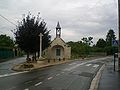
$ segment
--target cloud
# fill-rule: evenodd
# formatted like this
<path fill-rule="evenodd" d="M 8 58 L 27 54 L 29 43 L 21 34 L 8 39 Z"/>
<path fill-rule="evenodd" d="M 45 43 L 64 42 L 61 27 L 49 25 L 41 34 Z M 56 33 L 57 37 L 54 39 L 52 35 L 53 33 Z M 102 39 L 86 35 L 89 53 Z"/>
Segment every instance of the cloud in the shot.
<path fill-rule="evenodd" d="M 80 40 L 83 37 L 93 36 L 94 38 L 94 43 L 100 38 L 105 38 L 107 32 L 110 28 L 114 29 L 118 37 L 117 22 L 117 3 L 113 0 L 33 0 L 35 1 L 31 0 L 1 0 L 0 3 L 0 14 L 1 14 L 8 18 L 12 22 L 17 24 L 17 20 L 21 20 L 22 14 L 26 14 L 30 11 L 32 12 L 30 13 L 37 15 L 38 11 L 39 12 L 41 13 L 41 17 L 47 22 L 47 26 L 50 31 L 51 29 L 52 40 L 55 36 L 55 28 L 58 21 L 60 21 L 60 24 L 62 28 L 62 38 L 66 41 L 72 41 L 70 40 L 76 41 Z M 15 28 L 15 27 L 11 25 L 11 24 L 4 20 L 0 17 L 0 31 L 12 36 L 10 30 Z"/>

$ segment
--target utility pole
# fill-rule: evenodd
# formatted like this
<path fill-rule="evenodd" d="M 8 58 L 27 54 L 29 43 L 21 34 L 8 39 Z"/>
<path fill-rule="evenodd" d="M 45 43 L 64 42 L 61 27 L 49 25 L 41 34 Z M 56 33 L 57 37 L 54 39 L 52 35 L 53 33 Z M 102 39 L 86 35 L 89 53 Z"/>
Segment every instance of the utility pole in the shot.
<path fill-rule="evenodd" d="M 119 45 L 118 52 L 118 69 L 120 72 L 120 0 L 118 0 L 118 26 L 119 38 L 119 44 L 118 47 Z"/>

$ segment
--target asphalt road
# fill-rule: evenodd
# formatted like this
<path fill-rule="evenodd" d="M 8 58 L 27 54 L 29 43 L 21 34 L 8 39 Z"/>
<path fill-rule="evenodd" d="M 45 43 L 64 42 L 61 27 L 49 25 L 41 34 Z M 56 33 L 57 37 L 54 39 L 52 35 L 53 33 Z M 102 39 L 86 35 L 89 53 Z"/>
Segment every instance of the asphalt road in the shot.
<path fill-rule="evenodd" d="M 26 56 L 18 58 L 17 58 L 4 62 L 0 63 L 0 75 L 12 73 L 14 72 L 14 71 L 10 69 L 14 66 L 12 65 L 18 64 L 24 62 L 25 62 L 26 58 L 25 60 Z"/>
<path fill-rule="evenodd" d="M 1 76 L 0 79 L 0 90 L 89 90 L 90 85 L 92 80 L 96 74 L 97 72 L 103 64 L 107 62 L 112 60 L 112 57 L 104 57 L 106 58 L 101 58 L 93 60 L 87 61 L 77 61 L 71 62 L 64 64 L 53 66 L 45 68 L 32 71 L 28 72 L 23 72 L 13 73 L 6 75 Z"/>

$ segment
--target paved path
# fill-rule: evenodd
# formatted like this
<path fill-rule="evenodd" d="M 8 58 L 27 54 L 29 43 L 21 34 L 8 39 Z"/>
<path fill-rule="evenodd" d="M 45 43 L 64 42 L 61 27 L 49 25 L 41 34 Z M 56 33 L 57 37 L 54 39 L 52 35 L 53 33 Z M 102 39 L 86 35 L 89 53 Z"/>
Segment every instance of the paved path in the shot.
<path fill-rule="evenodd" d="M 113 66 L 114 68 L 113 62 L 114 61 L 107 63 L 102 75 L 99 86 L 99 90 L 120 90 L 120 72 L 114 71 L 114 70 Z M 118 64 L 116 62 L 116 68 Z"/>
<path fill-rule="evenodd" d="M 17 58 L 15 58 L 15 59 L 4 62 L 0 63 L 0 75 L 7 74 L 15 72 L 14 71 L 10 69 L 16 64 L 20 64 L 19 63 L 25 62 L 26 58 L 25 60 L 26 56 L 23 57 Z"/>

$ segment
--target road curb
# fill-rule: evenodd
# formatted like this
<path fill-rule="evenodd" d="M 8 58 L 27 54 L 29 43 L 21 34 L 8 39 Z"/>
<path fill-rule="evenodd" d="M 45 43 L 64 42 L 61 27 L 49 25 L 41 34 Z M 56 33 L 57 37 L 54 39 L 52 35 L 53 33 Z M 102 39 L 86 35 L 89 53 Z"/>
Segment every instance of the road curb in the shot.
<path fill-rule="evenodd" d="M 20 72 L 21 71 L 29 71 L 43 68 L 50 67 L 55 65 L 62 64 L 75 61 L 76 60 L 82 60 L 80 61 L 84 60 L 82 61 L 87 60 L 92 60 L 89 58 L 90 59 L 85 58 L 87 59 L 79 59 L 69 60 L 62 62 L 55 63 L 51 63 L 44 65 L 40 65 L 40 66 L 36 68 L 37 67 L 31 68 L 20 68 L 20 65 L 24 64 L 22 63 L 15 65 L 11 68 L 12 70 Z M 95 58 L 94 57 L 94 59 L 95 59 Z"/>
<path fill-rule="evenodd" d="M 101 76 L 103 71 L 105 67 L 105 64 L 103 64 L 101 68 L 99 70 L 96 75 L 93 79 L 91 83 L 91 85 L 89 89 L 90 90 L 98 90 L 98 87 Z"/>
<path fill-rule="evenodd" d="M 68 62 L 73 62 L 75 60 L 67 60 L 63 62 L 54 63 L 50 63 L 45 65 L 41 65 L 40 67 L 34 68 L 36 67 L 32 68 L 25 68 L 27 69 L 23 68 L 22 69 L 18 68 L 24 63 L 16 65 L 12 67 L 12 70 L 17 71 L 28 71 L 35 70 L 39 69 L 53 66 L 61 64 L 70 63 Z"/>

